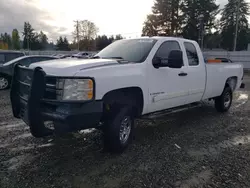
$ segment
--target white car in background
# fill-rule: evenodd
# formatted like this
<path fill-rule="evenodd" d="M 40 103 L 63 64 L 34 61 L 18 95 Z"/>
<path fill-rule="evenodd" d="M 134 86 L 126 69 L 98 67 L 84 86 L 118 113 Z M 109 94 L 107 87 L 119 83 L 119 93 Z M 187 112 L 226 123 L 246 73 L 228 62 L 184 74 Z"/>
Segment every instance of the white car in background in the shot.
<path fill-rule="evenodd" d="M 91 54 L 86 52 L 80 52 L 76 54 L 71 55 L 73 56 L 71 57 L 77 58 L 88 59 L 89 58 Z"/>

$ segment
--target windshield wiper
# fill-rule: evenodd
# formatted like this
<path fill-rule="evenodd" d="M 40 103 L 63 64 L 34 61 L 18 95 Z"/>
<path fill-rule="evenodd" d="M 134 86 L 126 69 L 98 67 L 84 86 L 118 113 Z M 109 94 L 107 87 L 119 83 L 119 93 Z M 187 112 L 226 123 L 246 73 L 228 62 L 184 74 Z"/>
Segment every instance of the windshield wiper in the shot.
<path fill-rule="evenodd" d="M 126 63 L 130 61 L 126 60 L 125 60 L 121 57 L 105 57 L 95 56 L 89 59 L 101 59 L 99 58 L 104 59 L 116 59 L 119 63 L 123 63 L 126 62 Z"/>
<path fill-rule="evenodd" d="M 124 58 L 120 57 L 104 57 L 104 59 L 119 59 L 124 60 Z"/>

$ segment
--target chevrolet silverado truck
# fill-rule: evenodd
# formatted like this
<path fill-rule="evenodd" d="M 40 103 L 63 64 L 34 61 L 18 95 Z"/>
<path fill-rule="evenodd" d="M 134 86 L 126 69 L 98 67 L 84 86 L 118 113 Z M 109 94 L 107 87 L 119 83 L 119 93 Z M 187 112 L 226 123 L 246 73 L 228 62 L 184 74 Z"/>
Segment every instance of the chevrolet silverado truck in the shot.
<path fill-rule="evenodd" d="M 128 145 L 133 137 L 134 127 L 134 119 L 149 116 L 163 112 L 171 112 L 193 106 L 206 99 L 214 100 L 217 111 L 222 112 L 228 111 L 231 105 L 234 91 L 242 86 L 243 74 L 243 68 L 241 64 L 205 63 L 200 47 L 195 41 L 187 40 L 182 38 L 162 37 L 141 38 L 120 40 L 111 44 L 90 59 L 67 59 L 47 61 L 32 64 L 27 68 L 17 64 L 14 69 L 14 74 L 11 91 L 11 100 L 14 117 L 20 118 L 28 125 L 33 136 L 38 137 L 43 137 L 54 134 L 92 128 L 96 128 L 104 131 L 104 143 L 107 148 L 113 151 L 123 151 Z M 48 126 L 48 122 L 53 122 L 52 126 Z"/>

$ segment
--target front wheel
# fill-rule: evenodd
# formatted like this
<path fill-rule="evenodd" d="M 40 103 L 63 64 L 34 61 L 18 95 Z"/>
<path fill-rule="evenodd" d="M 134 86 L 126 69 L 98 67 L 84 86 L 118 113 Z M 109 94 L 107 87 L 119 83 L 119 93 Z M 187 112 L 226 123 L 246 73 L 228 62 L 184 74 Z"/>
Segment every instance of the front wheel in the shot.
<path fill-rule="evenodd" d="M 230 87 L 226 87 L 223 92 L 221 96 L 217 97 L 215 100 L 215 107 L 218 112 L 226 112 L 230 109 L 232 102 L 233 96 L 232 89 Z"/>
<path fill-rule="evenodd" d="M 123 107 L 112 114 L 109 118 L 104 124 L 103 126 L 104 136 L 104 144 L 106 149 L 113 152 L 120 152 L 124 151 L 131 141 L 133 137 L 134 125 L 134 120 L 133 111 L 131 107 L 125 106 L 127 107 Z"/>
<path fill-rule="evenodd" d="M 8 77 L 0 75 L 0 90 L 4 90 L 9 88 L 10 86 L 10 79 Z"/>

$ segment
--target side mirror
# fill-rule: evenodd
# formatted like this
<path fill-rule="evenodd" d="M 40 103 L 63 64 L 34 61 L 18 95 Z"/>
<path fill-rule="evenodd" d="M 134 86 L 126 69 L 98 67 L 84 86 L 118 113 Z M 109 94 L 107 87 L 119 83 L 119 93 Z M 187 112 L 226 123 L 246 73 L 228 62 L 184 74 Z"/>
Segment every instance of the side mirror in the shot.
<path fill-rule="evenodd" d="M 170 52 L 168 58 L 168 67 L 173 68 L 181 68 L 183 65 L 183 54 L 181 50 L 174 50 Z"/>

